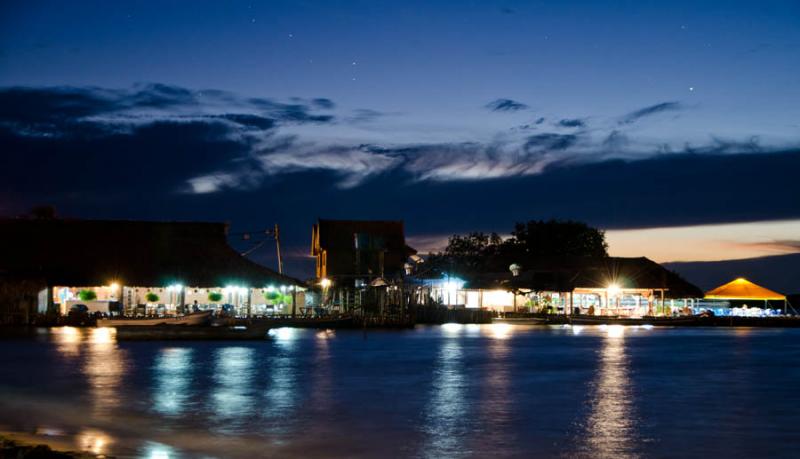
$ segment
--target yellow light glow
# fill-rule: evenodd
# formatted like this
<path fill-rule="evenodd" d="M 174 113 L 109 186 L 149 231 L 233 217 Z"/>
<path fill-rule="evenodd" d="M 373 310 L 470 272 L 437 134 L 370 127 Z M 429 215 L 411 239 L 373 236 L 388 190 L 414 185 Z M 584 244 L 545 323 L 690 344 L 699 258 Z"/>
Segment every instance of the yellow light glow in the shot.
<path fill-rule="evenodd" d="M 612 283 L 607 288 L 608 295 L 611 297 L 615 297 L 619 295 L 621 291 L 620 287 L 616 284 Z"/>
<path fill-rule="evenodd" d="M 102 455 L 106 453 L 106 449 L 109 444 L 113 442 L 112 438 L 104 433 L 96 430 L 87 430 L 80 433 L 78 437 L 78 441 L 82 451 L 87 451 L 97 455 Z"/>
<path fill-rule="evenodd" d="M 117 291 L 119 288 L 119 284 L 116 282 L 112 282 L 109 286 L 112 291 Z"/>
<path fill-rule="evenodd" d="M 326 288 L 330 287 L 331 283 L 332 283 L 330 279 L 326 278 L 322 278 L 320 281 L 320 285 L 324 288 Z"/>

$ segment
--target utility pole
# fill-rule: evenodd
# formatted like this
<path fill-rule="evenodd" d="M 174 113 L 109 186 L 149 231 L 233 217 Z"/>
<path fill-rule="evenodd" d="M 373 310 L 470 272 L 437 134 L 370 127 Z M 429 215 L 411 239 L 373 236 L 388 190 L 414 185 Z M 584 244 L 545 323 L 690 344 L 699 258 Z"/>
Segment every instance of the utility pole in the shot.
<path fill-rule="evenodd" d="M 282 269 L 283 267 L 282 263 L 282 259 L 280 245 L 280 238 L 279 225 L 276 223 L 274 226 L 274 236 L 276 241 L 276 245 L 278 264 L 278 271 L 281 275 L 283 273 Z"/>

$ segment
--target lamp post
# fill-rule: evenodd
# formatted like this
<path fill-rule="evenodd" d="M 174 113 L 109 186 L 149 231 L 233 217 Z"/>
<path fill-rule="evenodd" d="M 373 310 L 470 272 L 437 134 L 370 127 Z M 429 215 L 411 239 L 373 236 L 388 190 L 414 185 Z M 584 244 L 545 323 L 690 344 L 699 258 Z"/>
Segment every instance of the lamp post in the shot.
<path fill-rule="evenodd" d="M 522 268 L 518 263 L 514 263 L 509 266 L 510 273 L 511 272 L 513 277 L 518 277 Z M 517 296 L 516 291 L 512 285 L 513 305 L 513 312 L 516 313 L 517 311 Z"/>

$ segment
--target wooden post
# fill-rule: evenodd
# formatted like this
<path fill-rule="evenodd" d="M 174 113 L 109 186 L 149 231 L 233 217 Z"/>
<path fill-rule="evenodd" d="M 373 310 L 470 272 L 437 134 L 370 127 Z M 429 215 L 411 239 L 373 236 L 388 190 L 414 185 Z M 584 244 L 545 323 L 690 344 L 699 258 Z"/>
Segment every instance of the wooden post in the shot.
<path fill-rule="evenodd" d="M 292 317 L 295 317 L 296 313 L 296 293 L 297 287 L 293 285 L 292 290 Z"/>

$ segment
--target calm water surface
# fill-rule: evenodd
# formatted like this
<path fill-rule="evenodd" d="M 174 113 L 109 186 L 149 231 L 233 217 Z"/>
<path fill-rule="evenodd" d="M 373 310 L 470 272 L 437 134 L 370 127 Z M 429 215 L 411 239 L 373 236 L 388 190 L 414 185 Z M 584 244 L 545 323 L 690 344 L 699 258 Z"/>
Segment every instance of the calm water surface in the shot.
<path fill-rule="evenodd" d="M 0 339 L 0 430 L 35 432 L 97 452 L 124 457 L 491 457 L 798 457 L 800 407 L 800 329 L 649 329 L 638 327 L 540 327 L 450 324 L 404 331 L 326 331 L 291 329 L 272 329 L 270 341 L 246 343 L 117 343 L 112 329 L 42 329 L 34 338 Z"/>

